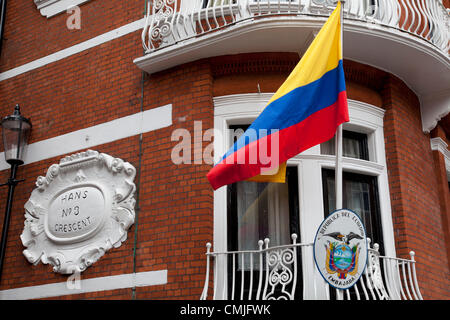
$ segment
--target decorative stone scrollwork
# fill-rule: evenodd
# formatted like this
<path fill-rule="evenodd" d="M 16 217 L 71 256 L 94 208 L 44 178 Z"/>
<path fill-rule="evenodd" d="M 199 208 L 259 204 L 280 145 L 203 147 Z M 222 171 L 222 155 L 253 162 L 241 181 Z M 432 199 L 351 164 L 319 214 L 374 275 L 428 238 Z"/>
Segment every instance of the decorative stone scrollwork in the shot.
<path fill-rule="evenodd" d="M 21 235 L 22 243 L 26 248 L 23 252 L 28 261 L 33 264 L 38 264 L 40 260 L 45 264 L 52 264 L 54 272 L 66 274 L 83 271 L 94 263 L 113 247 L 118 248 L 127 238 L 127 231 L 134 222 L 135 216 L 134 208 L 135 204 L 134 194 L 136 189 L 134 182 L 136 170 L 131 164 L 120 159 L 96 151 L 88 150 L 61 159 L 59 164 L 54 164 L 50 166 L 45 177 L 41 176 L 37 178 L 36 184 L 37 188 L 33 191 L 30 198 L 25 205 L 25 216 L 24 229 Z"/>
<path fill-rule="evenodd" d="M 39 176 L 36 182 L 36 185 L 40 191 L 43 191 L 54 179 L 59 173 L 59 165 L 54 164 L 49 168 L 45 177 L 41 176 Z"/>

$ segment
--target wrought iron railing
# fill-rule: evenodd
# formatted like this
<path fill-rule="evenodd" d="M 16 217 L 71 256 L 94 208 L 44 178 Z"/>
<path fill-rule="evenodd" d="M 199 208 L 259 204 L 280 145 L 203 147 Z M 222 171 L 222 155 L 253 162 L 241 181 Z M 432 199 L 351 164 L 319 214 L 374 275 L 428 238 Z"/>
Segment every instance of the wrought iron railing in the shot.
<path fill-rule="evenodd" d="M 176 43 L 195 38 L 243 21 L 257 19 L 270 16 L 296 16 L 300 18 L 310 16 L 320 16 L 327 17 L 334 8 L 337 0 L 148 0 L 147 16 L 142 35 L 143 45 L 147 54 L 148 53 Z M 344 19 L 365 22 L 368 29 L 373 28 L 377 24 L 405 32 L 425 40 L 434 45 L 448 55 L 450 47 L 450 21 L 449 10 L 444 7 L 441 0 L 346 0 L 344 6 Z"/>
<path fill-rule="evenodd" d="M 303 298 L 302 292 L 295 292 L 305 283 L 298 283 L 299 277 L 299 262 L 300 253 L 312 257 L 313 243 L 304 244 L 296 242 L 297 236 L 292 234 L 292 244 L 269 247 L 269 239 L 259 241 L 257 250 L 234 251 L 228 252 L 211 252 L 211 243 L 207 244 L 206 256 L 207 260 L 204 288 L 200 300 L 208 299 L 208 292 L 212 289 L 211 299 L 249 300 L 261 300 L 282 299 L 291 300 Z M 363 274 L 356 284 L 350 289 L 344 290 L 330 289 L 331 297 L 340 300 L 346 299 L 387 300 L 423 300 L 417 281 L 414 256 L 414 252 L 410 251 L 410 259 L 402 259 L 394 257 L 381 256 L 377 243 L 370 247 L 370 239 L 368 239 L 369 246 L 367 264 Z M 316 279 L 310 284 L 311 288 L 303 288 L 303 292 L 307 291 L 314 292 L 320 284 L 312 273 L 301 278 Z M 314 271 L 315 265 L 311 258 L 309 269 Z M 218 286 L 220 279 L 227 279 L 226 283 L 222 280 L 222 285 Z M 212 270 L 213 277 L 210 282 L 210 275 Z M 211 267 L 212 259 L 215 264 Z"/>

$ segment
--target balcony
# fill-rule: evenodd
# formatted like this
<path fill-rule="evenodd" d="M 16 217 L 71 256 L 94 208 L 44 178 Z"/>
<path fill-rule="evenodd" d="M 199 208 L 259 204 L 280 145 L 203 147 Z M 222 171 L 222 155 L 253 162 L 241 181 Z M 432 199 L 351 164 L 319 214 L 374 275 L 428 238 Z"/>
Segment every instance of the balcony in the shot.
<path fill-rule="evenodd" d="M 146 19 L 142 34 L 142 39 L 145 55 L 134 60 L 137 66 L 146 72 L 152 74 L 185 63 L 209 57 L 252 52 L 297 52 L 303 54 L 335 6 L 335 0 L 160 0 L 149 1 Z M 346 0 L 344 7 L 344 58 L 373 66 L 391 73 L 399 77 L 418 95 L 422 102 L 423 130 L 428 133 L 433 127 L 437 118 L 444 116 L 448 113 L 450 73 L 450 11 L 444 7 L 441 0 Z"/>
<path fill-rule="evenodd" d="M 250 20 L 254 21 L 267 17 L 318 17 L 328 17 L 335 6 L 335 0 L 182 0 L 179 9 L 177 0 L 159 0 L 151 7 L 151 0 L 148 5 L 148 14 L 142 37 L 144 47 L 147 53 L 172 45 L 176 43 L 199 37 L 235 24 Z M 449 30 L 450 22 L 448 12 L 440 0 L 347 0 L 344 5 L 344 18 L 350 21 L 365 22 L 368 29 L 375 28 L 370 24 L 396 29 L 420 38 L 428 42 L 448 56 L 450 47 L 449 38 Z"/>
<path fill-rule="evenodd" d="M 321 278 L 313 260 L 304 257 L 313 257 L 313 243 L 302 244 L 296 242 L 297 236 L 292 234 L 292 244 L 279 246 L 269 247 L 270 239 L 259 240 L 257 250 L 252 250 L 229 252 L 211 252 L 211 243 L 207 244 L 206 258 L 207 262 L 204 288 L 200 299 L 205 300 L 209 298 L 221 300 L 266 300 L 325 299 L 350 300 L 423 300 L 417 281 L 414 256 L 414 252 L 410 252 L 410 259 L 381 256 L 379 252 L 379 247 L 376 243 L 370 249 L 370 239 L 368 239 L 369 246 L 367 264 L 363 274 L 356 284 L 351 289 L 343 290 L 333 289 Z M 212 263 L 212 280 L 210 281 L 211 267 Z"/>

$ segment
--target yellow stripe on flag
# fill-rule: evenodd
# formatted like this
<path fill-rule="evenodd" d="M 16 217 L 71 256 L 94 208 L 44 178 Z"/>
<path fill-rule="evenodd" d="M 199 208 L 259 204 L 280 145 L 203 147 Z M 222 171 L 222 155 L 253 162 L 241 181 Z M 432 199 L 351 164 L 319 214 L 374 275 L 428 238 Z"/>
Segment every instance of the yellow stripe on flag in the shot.
<path fill-rule="evenodd" d="M 248 179 L 245 181 L 262 182 L 270 182 L 281 183 L 285 183 L 286 171 L 286 166 L 287 168 L 286 162 L 284 162 L 278 167 L 271 172 L 267 170 L 267 174 L 263 175 L 258 175 Z"/>
<path fill-rule="evenodd" d="M 303 56 L 300 61 L 286 80 L 270 100 L 268 104 L 297 88 L 306 85 L 319 79 L 327 72 L 337 67 L 339 62 L 342 58 L 341 30 L 340 11 L 341 3 L 339 2 L 337 6 L 317 35 Z"/>
<path fill-rule="evenodd" d="M 327 72 L 336 68 L 342 59 L 341 26 L 340 12 L 341 2 L 339 1 L 337 6 L 319 32 L 297 65 L 289 76 L 282 85 L 272 97 L 267 105 L 295 89 L 313 82 L 319 79 Z M 273 182 L 284 183 L 286 174 L 286 162 L 280 165 L 272 175 L 265 174 L 256 176 L 245 181 L 266 182 Z"/>

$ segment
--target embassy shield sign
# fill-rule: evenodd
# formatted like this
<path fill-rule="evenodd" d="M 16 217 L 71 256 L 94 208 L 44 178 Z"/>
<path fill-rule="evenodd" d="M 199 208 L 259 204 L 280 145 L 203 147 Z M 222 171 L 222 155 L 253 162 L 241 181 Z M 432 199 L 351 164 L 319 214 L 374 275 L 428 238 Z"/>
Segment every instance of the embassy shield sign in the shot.
<path fill-rule="evenodd" d="M 322 276 L 330 285 L 338 289 L 347 289 L 353 286 L 359 279 L 363 273 L 367 260 L 367 240 L 364 226 L 359 216 L 354 212 L 348 209 L 341 209 L 333 212 L 322 222 L 317 232 L 314 243 L 314 257 L 316 265 Z"/>

